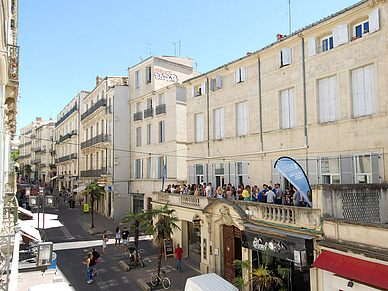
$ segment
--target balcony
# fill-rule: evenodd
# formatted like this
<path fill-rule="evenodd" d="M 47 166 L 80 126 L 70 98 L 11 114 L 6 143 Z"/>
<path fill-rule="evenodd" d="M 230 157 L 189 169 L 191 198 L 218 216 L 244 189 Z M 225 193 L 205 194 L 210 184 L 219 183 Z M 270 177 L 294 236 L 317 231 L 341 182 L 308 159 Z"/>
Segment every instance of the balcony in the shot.
<path fill-rule="evenodd" d="M 107 106 L 106 110 L 106 114 L 109 114 L 113 113 L 113 106 L 111 105 L 112 106 Z"/>
<path fill-rule="evenodd" d="M 66 120 L 71 114 L 77 110 L 77 103 L 75 103 L 75 106 L 57 121 L 55 127 L 59 126 L 62 122 Z"/>
<path fill-rule="evenodd" d="M 42 149 L 39 147 L 32 147 L 31 151 L 32 150 L 34 152 L 38 152 Z"/>
<path fill-rule="evenodd" d="M 303 227 L 307 229 L 316 229 L 318 227 L 321 210 L 317 209 L 314 209 L 306 207 L 299 207 L 282 205 L 270 204 L 258 202 L 229 200 L 225 199 L 209 198 L 201 196 L 186 195 L 160 192 L 153 192 L 153 201 L 163 203 L 170 202 L 171 206 L 180 206 L 184 208 L 189 208 L 202 211 L 207 206 L 211 204 L 222 202 L 226 203 L 244 213 L 249 213 L 248 219 L 253 220 L 261 220 L 266 222 Z"/>
<path fill-rule="evenodd" d="M 26 142 L 25 145 L 26 146 L 31 145 L 31 140 L 30 142 Z"/>
<path fill-rule="evenodd" d="M 27 154 L 29 155 L 19 156 L 19 160 L 26 159 L 31 157 L 31 154 Z"/>
<path fill-rule="evenodd" d="M 64 156 L 57 159 L 56 158 L 56 163 L 60 163 L 74 159 L 77 159 L 77 153 L 72 153 L 74 154 Z"/>
<path fill-rule="evenodd" d="M 153 117 L 153 108 L 146 108 L 148 109 L 144 110 L 144 119 L 147 118 Z"/>
<path fill-rule="evenodd" d="M 25 136 L 31 134 L 32 130 L 27 130 L 29 131 L 25 132 Z"/>
<path fill-rule="evenodd" d="M 56 169 L 56 165 L 55 164 L 51 164 L 50 162 L 49 167 L 49 168 L 53 170 Z"/>
<path fill-rule="evenodd" d="M 44 150 L 41 150 L 41 154 L 45 154 L 46 153 L 46 149 L 42 149 Z"/>
<path fill-rule="evenodd" d="M 46 167 L 46 164 L 45 163 L 41 163 L 40 166 L 40 168 L 42 168 Z"/>
<path fill-rule="evenodd" d="M 7 45 L 8 49 L 8 56 L 9 60 L 8 64 L 9 78 L 10 80 L 18 82 L 19 80 L 19 51 L 20 47 L 9 44 Z"/>
<path fill-rule="evenodd" d="M 85 119 L 92 113 L 98 109 L 98 108 L 102 106 L 106 106 L 106 99 L 101 99 L 98 101 L 93 105 L 84 113 L 81 116 L 81 121 Z"/>
<path fill-rule="evenodd" d="M 18 147 L 19 149 L 25 147 L 25 144 L 20 144 Z"/>
<path fill-rule="evenodd" d="M 142 112 L 138 112 L 134 113 L 134 121 L 138 121 L 142 120 Z"/>
<path fill-rule="evenodd" d="M 41 163 L 41 159 L 39 158 L 40 159 L 36 159 L 32 160 L 32 164 L 40 164 Z"/>
<path fill-rule="evenodd" d="M 166 112 L 166 104 L 160 104 L 162 105 L 158 105 L 156 108 L 156 115 L 165 114 Z"/>
<path fill-rule="evenodd" d="M 98 177 L 102 175 L 106 175 L 107 173 L 107 168 L 105 167 L 100 168 L 102 169 L 96 170 L 91 170 L 81 171 L 81 177 Z"/>
<path fill-rule="evenodd" d="M 81 144 L 81 149 L 82 149 L 93 146 L 94 145 L 103 142 L 108 142 L 110 140 L 109 135 L 101 134 L 99 135 L 94 137 L 82 143 Z"/>

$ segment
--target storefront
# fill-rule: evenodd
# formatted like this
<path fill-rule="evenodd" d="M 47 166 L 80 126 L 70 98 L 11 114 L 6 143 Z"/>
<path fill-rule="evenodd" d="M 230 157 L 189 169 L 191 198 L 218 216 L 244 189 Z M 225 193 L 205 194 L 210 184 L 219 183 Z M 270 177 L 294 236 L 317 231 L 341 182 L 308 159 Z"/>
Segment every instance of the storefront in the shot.
<path fill-rule="evenodd" d="M 272 270 L 275 276 L 283 278 L 285 286 L 290 291 L 306 291 L 310 290 L 310 277 L 309 270 L 313 260 L 313 240 L 315 236 L 288 231 L 269 227 L 259 226 L 249 223 L 244 223 L 245 230 L 242 231 L 242 246 L 249 249 L 251 253 L 252 268 L 256 269 L 265 266 L 270 270 Z M 281 290 L 276 288 L 273 290 Z"/>
<path fill-rule="evenodd" d="M 200 223 L 200 219 L 196 220 L 190 221 L 187 221 L 187 232 L 188 236 L 187 240 L 188 244 L 188 257 L 195 265 L 198 269 L 200 267 L 201 257 L 201 234 Z"/>

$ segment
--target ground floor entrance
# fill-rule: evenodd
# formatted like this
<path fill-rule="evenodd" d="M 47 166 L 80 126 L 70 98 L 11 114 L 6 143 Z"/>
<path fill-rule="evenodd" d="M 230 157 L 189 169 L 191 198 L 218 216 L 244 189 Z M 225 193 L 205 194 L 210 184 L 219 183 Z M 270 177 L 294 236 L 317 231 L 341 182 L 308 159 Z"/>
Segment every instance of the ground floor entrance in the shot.
<path fill-rule="evenodd" d="M 241 275 L 235 272 L 237 272 L 234 265 L 234 260 L 242 260 L 242 249 L 241 230 L 234 226 L 223 225 L 222 232 L 223 230 L 223 242 L 224 264 L 224 278 L 230 282 L 232 282 L 234 278 Z"/>

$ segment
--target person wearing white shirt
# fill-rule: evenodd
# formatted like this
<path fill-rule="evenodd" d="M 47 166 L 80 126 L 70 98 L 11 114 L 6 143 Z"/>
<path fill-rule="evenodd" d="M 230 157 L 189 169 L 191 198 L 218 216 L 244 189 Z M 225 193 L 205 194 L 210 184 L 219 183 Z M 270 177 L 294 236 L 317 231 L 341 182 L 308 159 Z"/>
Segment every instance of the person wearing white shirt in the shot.
<path fill-rule="evenodd" d="M 274 199 L 276 196 L 276 194 L 272 191 L 272 187 L 270 186 L 268 186 L 268 190 L 265 194 L 267 198 L 267 203 L 274 204 Z"/>
<path fill-rule="evenodd" d="M 212 187 L 211 189 L 212 184 L 211 182 L 209 183 L 208 184 L 206 188 L 206 197 L 209 197 L 210 198 L 214 196 L 212 192 Z"/>

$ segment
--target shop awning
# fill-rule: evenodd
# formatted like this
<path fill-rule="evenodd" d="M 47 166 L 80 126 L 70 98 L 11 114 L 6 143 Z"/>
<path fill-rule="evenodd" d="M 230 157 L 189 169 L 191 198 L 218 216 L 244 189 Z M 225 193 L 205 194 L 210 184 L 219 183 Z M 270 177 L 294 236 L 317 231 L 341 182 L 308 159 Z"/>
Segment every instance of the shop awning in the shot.
<path fill-rule="evenodd" d="M 22 213 L 32 218 L 33 218 L 33 216 L 32 212 L 21 207 L 18 207 L 18 212 L 21 213 Z"/>
<path fill-rule="evenodd" d="M 81 186 L 72 190 L 74 191 L 72 192 L 81 192 L 85 190 L 86 188 L 86 186 Z"/>
<path fill-rule="evenodd" d="M 283 235 L 291 236 L 296 237 L 303 239 L 306 239 L 311 240 L 317 237 L 316 236 L 316 235 L 303 234 L 301 233 L 293 232 L 285 230 L 277 229 L 278 228 L 265 227 L 257 225 L 250 223 L 243 223 L 243 226 L 246 227 L 266 232 L 270 231 L 276 233 Z"/>
<path fill-rule="evenodd" d="M 388 266 L 374 262 L 370 262 L 365 260 L 336 253 L 325 250 L 323 251 L 312 265 L 317 268 L 331 272 L 347 278 L 352 279 L 368 284 L 379 287 L 388 289 L 388 282 L 387 278 L 388 270 Z"/>
<path fill-rule="evenodd" d="M 49 179 L 51 180 L 49 181 L 57 179 L 59 176 L 55 176 Z"/>
<path fill-rule="evenodd" d="M 19 219 L 18 223 L 20 226 L 20 230 L 22 235 L 27 237 L 34 241 L 41 241 L 41 237 L 39 232 L 40 231 L 33 227 L 29 224 L 29 221 L 20 221 Z"/>

